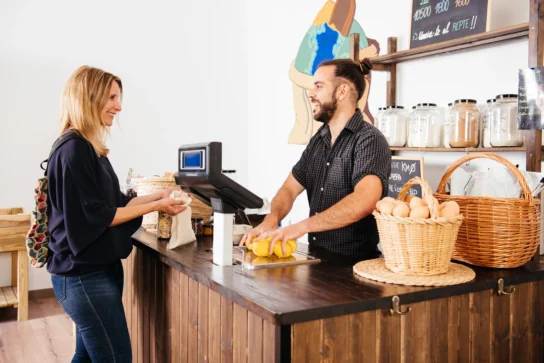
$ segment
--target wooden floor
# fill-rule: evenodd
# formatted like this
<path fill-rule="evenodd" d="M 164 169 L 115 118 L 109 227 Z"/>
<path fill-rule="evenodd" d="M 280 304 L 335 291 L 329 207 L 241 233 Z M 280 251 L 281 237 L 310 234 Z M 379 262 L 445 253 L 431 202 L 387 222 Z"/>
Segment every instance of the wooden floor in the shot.
<path fill-rule="evenodd" d="M 56 362 L 60 363 L 71 362 L 75 349 L 71 320 L 64 312 L 54 297 L 30 298 L 29 305 L 29 321 L 17 322 L 17 309 L 10 307 L 0 308 L 0 363 L 23 363 L 36 362 L 51 363 Z"/>

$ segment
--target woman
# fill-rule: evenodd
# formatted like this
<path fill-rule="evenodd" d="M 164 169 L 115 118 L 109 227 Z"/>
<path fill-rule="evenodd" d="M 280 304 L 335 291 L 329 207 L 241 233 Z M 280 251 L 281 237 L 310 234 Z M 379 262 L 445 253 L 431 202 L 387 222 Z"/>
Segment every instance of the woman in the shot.
<path fill-rule="evenodd" d="M 52 275 L 53 287 L 58 301 L 77 326 L 77 336 L 76 351 L 72 362 L 132 362 L 130 340 L 122 303 L 123 271 L 120 260 L 127 257 L 132 249 L 131 236 L 141 225 L 143 215 L 155 211 L 161 211 L 174 215 L 184 210 L 182 202 L 169 198 L 170 190 L 146 196 L 130 198 L 121 193 L 118 179 L 108 159 L 108 149 L 105 144 L 106 137 L 115 117 L 121 110 L 122 83 L 118 77 L 99 69 L 83 66 L 74 72 L 65 86 L 62 99 L 61 133 L 74 132 L 79 136 L 66 141 L 51 156 L 47 168 L 49 188 L 48 225 L 51 235 L 47 269 Z"/>

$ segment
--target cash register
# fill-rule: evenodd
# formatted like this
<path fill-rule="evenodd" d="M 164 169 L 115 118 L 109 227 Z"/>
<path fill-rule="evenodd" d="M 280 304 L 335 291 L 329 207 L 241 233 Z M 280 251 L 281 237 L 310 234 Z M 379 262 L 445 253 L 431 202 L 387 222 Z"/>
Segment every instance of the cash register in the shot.
<path fill-rule="evenodd" d="M 214 222 L 213 245 L 213 263 L 220 266 L 227 266 L 232 265 L 233 257 L 233 222 L 235 214 L 246 209 L 257 209 L 263 207 L 263 200 L 227 176 L 222 173 L 222 143 L 217 142 L 183 145 L 178 149 L 178 172 L 175 177 L 176 183 L 199 199 L 212 207 Z"/>
<path fill-rule="evenodd" d="M 284 267 L 302 264 L 309 264 L 320 263 L 320 259 L 309 255 L 298 250 L 287 258 L 276 259 L 259 257 L 250 252 L 241 252 L 242 248 L 233 248 L 233 221 L 236 213 L 243 214 L 245 209 L 260 209 L 265 204 L 263 200 L 224 174 L 222 170 L 222 145 L 219 141 L 199 144 L 183 145 L 178 149 L 178 172 L 175 178 L 177 184 L 197 198 L 212 207 L 214 220 L 213 246 L 212 250 L 213 256 L 213 263 L 220 266 L 231 266 L 234 260 L 245 268 L 252 269 L 275 267 Z M 233 250 L 237 252 L 233 257 Z"/>

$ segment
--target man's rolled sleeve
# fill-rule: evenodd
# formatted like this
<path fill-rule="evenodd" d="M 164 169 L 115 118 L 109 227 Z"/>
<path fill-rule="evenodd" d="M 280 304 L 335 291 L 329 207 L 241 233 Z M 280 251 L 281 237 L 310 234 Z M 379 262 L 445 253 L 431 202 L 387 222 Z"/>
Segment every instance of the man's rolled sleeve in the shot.
<path fill-rule="evenodd" d="M 301 185 L 307 190 L 307 172 L 309 161 L 309 157 L 311 146 L 311 144 L 309 143 L 298 162 L 293 166 L 292 171 L 293 176 L 297 181 Z"/>
<path fill-rule="evenodd" d="M 377 132 L 372 132 L 359 139 L 354 151 L 354 166 L 352 176 L 352 183 L 353 189 L 366 175 L 375 175 L 379 177 L 382 182 L 382 198 L 387 195 L 388 187 L 388 182 L 391 170 L 391 152 L 386 140 L 382 135 Z"/>

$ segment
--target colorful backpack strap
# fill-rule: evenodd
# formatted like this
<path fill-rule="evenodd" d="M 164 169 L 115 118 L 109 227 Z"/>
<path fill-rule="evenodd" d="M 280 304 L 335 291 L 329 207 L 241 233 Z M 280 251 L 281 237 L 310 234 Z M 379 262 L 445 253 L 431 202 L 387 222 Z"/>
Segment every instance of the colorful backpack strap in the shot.
<path fill-rule="evenodd" d="M 44 171 L 44 176 L 38 180 L 38 184 L 34 192 L 35 208 L 32 213 L 35 217 L 32 225 L 26 236 L 26 242 L 27 250 L 31 265 L 37 268 L 41 268 L 46 264 L 49 250 L 48 246 L 50 235 L 47 224 L 48 192 L 47 167 L 43 164 L 48 162 L 55 151 L 63 144 L 69 140 L 82 137 L 74 130 L 68 130 L 61 135 L 54 143 L 50 152 L 49 157 L 39 165 Z"/>
<path fill-rule="evenodd" d="M 47 174 L 47 166 L 44 167 L 44 164 L 48 163 L 48 162 L 55 151 L 66 142 L 72 139 L 78 138 L 82 138 L 81 137 L 75 130 L 69 129 L 59 136 L 53 145 L 50 152 L 49 157 L 40 163 L 40 167 L 44 170 L 44 176 L 48 175 Z"/>

